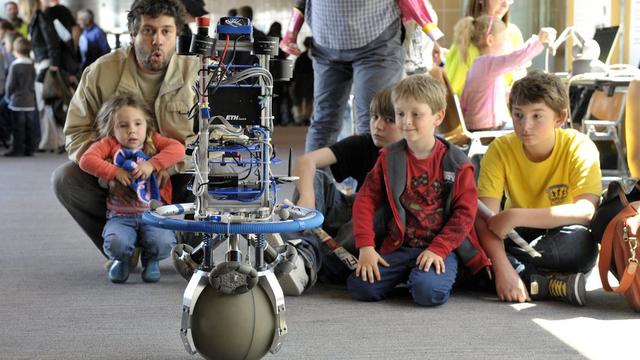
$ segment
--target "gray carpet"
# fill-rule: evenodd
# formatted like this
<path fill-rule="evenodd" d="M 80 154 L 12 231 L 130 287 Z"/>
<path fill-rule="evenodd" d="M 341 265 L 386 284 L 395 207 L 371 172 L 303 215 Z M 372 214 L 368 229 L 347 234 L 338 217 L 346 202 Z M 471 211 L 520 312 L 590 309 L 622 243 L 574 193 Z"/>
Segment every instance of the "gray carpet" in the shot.
<path fill-rule="evenodd" d="M 124 286 L 111 284 L 107 279 L 102 256 L 56 200 L 51 189 L 49 177 L 54 168 L 66 160 L 63 155 L 39 154 L 32 158 L 0 158 L 0 242 L 3 250 L 0 255 L 0 359 L 196 359 L 185 352 L 179 337 L 179 330 L 182 296 L 186 283 L 173 269 L 169 261 L 161 262 L 162 278 L 158 284 L 143 284 L 137 271 Z M 378 303 L 358 303 L 351 301 L 345 288 L 321 285 L 302 297 L 286 299 L 289 334 L 280 353 L 265 357 L 271 359 L 607 359 L 625 355 L 633 359 L 639 357 L 635 351 L 640 322 L 640 316 L 628 310 L 623 298 L 602 292 L 596 273 L 589 278 L 589 306 L 582 308 L 553 302 L 519 305 L 498 302 L 492 294 L 465 292 L 455 292 L 447 304 L 438 308 L 425 309 L 413 305 L 408 295 L 400 289 L 388 300 Z M 276 131 L 276 141 L 282 157 L 286 158 L 286 147 L 293 146 L 296 154 L 301 153 L 305 130 L 287 128 Z"/>

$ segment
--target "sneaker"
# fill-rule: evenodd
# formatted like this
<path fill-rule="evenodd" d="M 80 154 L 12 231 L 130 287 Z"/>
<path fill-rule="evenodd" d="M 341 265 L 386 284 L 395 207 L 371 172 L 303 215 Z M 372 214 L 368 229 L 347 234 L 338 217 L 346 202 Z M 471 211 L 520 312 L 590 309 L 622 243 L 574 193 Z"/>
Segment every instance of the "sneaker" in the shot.
<path fill-rule="evenodd" d="M 297 249 L 293 246 L 288 244 L 277 249 L 280 253 L 284 252 L 285 259 L 275 267 L 274 271 L 284 294 L 291 296 L 300 296 L 309 282 L 309 278 L 304 265 L 304 259 L 298 254 Z"/>
<path fill-rule="evenodd" d="M 129 264 L 128 260 L 114 260 L 110 267 L 108 272 L 108 276 L 111 282 L 116 283 L 122 283 L 126 282 L 129 276 Z"/>
<path fill-rule="evenodd" d="M 144 269 L 141 275 L 143 281 L 150 283 L 158 282 L 160 279 L 161 274 L 160 273 L 159 266 L 159 262 L 156 260 L 152 261 L 150 261 Z"/>
<path fill-rule="evenodd" d="M 278 233 L 273 233 L 271 234 L 266 234 L 264 235 L 267 242 L 271 247 L 275 249 L 285 244 L 285 243 L 282 238 L 282 236 Z"/>
<path fill-rule="evenodd" d="M 586 303 L 585 276 L 581 273 L 573 274 L 551 274 L 546 276 L 536 275 L 531 275 L 530 295 L 533 300 L 546 299 L 557 299 L 578 306 L 584 306 Z"/>

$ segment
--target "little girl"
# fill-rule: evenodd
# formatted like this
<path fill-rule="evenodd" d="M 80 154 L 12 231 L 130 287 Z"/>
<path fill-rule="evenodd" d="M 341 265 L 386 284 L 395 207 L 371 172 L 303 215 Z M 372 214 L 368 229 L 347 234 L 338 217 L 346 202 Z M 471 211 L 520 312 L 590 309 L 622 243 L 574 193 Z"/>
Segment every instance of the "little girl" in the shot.
<path fill-rule="evenodd" d="M 82 156 L 79 164 L 80 168 L 86 172 L 109 182 L 109 194 L 107 198 L 107 222 L 103 230 L 104 250 L 113 262 L 108 272 L 109 279 L 115 283 L 124 283 L 129 277 L 129 260 L 136 246 L 142 247 L 141 261 L 143 266 L 142 279 L 146 282 L 156 282 L 160 279 L 159 260 L 167 258 L 176 240 L 173 231 L 154 227 L 143 223 L 141 217 L 142 213 L 149 208 L 149 201 L 153 199 L 161 200 L 165 203 L 171 203 L 172 188 L 167 169 L 182 160 L 185 154 L 185 148 L 180 142 L 160 135 L 154 128 L 153 115 L 142 99 L 131 95 L 116 95 L 102 106 L 96 117 L 97 130 L 101 139 L 90 147 Z"/>
<path fill-rule="evenodd" d="M 512 121 L 507 108 L 507 91 L 504 85 L 504 74 L 522 66 L 542 52 L 544 43 L 548 37 L 548 33 L 542 30 L 524 43 L 523 47 L 508 54 L 504 54 L 504 47 L 506 35 L 506 25 L 499 19 L 486 14 L 475 19 L 471 17 L 465 17 L 456 24 L 455 32 L 466 38 L 480 50 L 480 56 L 476 58 L 468 72 L 461 98 L 461 106 L 467 128 L 472 131 L 496 129 L 513 129 Z"/>

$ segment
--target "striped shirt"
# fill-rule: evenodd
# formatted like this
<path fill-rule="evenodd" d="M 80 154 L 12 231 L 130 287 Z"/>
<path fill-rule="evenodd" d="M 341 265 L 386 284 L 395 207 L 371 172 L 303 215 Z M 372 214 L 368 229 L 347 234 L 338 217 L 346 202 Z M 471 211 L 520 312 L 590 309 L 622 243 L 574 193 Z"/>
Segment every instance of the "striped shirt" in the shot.
<path fill-rule="evenodd" d="M 313 2 L 309 0 L 306 2 L 305 19 L 311 28 L 315 42 L 324 47 L 341 50 L 356 49 L 366 45 L 375 39 L 395 21 L 400 17 L 400 11 L 396 0 L 325 0 Z"/>

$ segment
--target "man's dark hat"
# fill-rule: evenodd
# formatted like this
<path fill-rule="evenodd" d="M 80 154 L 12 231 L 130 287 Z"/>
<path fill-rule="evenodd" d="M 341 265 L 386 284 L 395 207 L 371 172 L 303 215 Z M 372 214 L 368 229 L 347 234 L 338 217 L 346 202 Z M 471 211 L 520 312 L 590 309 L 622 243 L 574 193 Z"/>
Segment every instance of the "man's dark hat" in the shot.
<path fill-rule="evenodd" d="M 181 0 L 189 14 L 195 17 L 199 17 L 208 14 L 208 12 L 204 9 L 205 5 L 203 0 Z"/>

